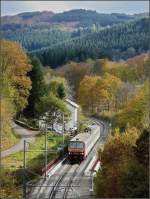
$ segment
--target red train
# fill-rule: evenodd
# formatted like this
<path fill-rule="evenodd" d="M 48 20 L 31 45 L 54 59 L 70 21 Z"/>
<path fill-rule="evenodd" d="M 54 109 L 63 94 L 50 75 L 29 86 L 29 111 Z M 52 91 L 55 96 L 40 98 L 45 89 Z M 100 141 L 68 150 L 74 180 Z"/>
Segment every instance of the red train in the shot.
<path fill-rule="evenodd" d="M 71 139 L 69 144 L 68 147 L 68 156 L 70 160 L 74 160 L 77 159 L 82 160 L 86 158 L 86 157 L 100 137 L 100 126 L 95 124 L 94 124 L 90 126 L 89 126 L 86 133 L 81 133 L 77 135 L 73 138 Z"/>

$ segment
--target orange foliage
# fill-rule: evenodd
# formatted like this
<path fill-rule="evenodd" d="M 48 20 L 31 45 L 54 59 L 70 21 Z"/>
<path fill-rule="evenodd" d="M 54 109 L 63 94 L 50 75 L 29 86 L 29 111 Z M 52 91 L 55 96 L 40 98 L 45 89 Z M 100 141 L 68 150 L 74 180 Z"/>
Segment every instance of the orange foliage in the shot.
<path fill-rule="evenodd" d="M 27 73 L 31 70 L 31 66 L 29 63 L 28 57 L 27 56 L 24 50 L 18 43 L 14 42 L 6 41 L 7 40 L 2 40 L 1 43 L 1 62 L 0 67 L 2 74 L 2 80 L 5 80 L 5 82 L 9 82 L 9 86 L 11 86 L 14 90 L 14 101 L 16 105 L 17 110 L 19 111 L 23 109 L 27 104 L 27 98 L 29 94 L 29 90 L 31 89 L 31 83 L 30 79 L 27 75 Z"/>

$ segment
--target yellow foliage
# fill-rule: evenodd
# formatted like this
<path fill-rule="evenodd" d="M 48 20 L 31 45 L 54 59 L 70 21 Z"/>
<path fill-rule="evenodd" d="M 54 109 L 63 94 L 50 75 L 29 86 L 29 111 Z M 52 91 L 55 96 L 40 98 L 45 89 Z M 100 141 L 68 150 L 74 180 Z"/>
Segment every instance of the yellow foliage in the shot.
<path fill-rule="evenodd" d="M 1 119 L 2 140 L 2 144 L 3 148 L 9 147 L 17 141 L 17 139 L 14 134 L 13 136 L 12 129 L 12 124 L 13 116 L 14 118 L 16 112 L 19 111 L 23 110 L 27 104 L 27 99 L 29 95 L 29 91 L 31 88 L 31 83 L 30 79 L 27 75 L 27 73 L 31 70 L 31 66 L 28 62 L 28 58 L 25 52 L 20 45 L 15 42 L 5 41 L 7 40 L 2 40 L 1 43 L 0 65 L 0 70 L 1 74 L 0 78 L 1 84 L 1 111 L 1 116 L 0 121 Z"/>
<path fill-rule="evenodd" d="M 101 81 L 101 78 L 97 76 L 85 76 L 85 77 L 80 83 L 80 84 L 78 92 L 78 98 L 79 102 L 82 106 L 86 108 L 86 107 L 90 107 L 94 105 L 95 101 L 96 95 L 98 96 L 99 93 L 96 92 L 97 88 L 95 86 L 97 82 L 97 81 Z"/>
<path fill-rule="evenodd" d="M 2 98 L 1 99 L 1 105 L 0 109 L 1 113 L 1 128 L 2 132 L 4 132 L 10 130 L 10 126 L 11 120 L 14 114 L 14 108 L 11 103 L 10 99 Z"/>
<path fill-rule="evenodd" d="M 83 108 L 86 108 L 91 107 L 92 109 L 100 106 L 102 103 L 111 102 L 114 100 L 116 92 L 120 88 L 121 84 L 122 83 L 120 79 L 114 76 L 107 73 L 102 77 L 98 76 L 85 76 L 85 77 L 80 83 L 79 89 L 78 92 L 78 98 L 79 102 Z"/>
<path fill-rule="evenodd" d="M 118 123 L 120 127 L 126 127 L 127 125 L 134 126 L 141 128 L 148 128 L 149 124 L 148 106 L 149 98 L 149 90 L 148 81 L 147 81 L 137 95 L 132 99 L 130 101 L 127 105 L 118 116 Z"/>
<path fill-rule="evenodd" d="M 133 147 L 136 143 L 137 137 L 138 139 L 139 134 L 138 130 L 134 127 L 133 128 L 127 129 L 125 132 L 121 133 L 120 134 L 119 129 L 116 129 L 114 133 L 114 134 L 109 136 L 107 141 L 104 147 L 104 152 L 103 150 L 102 154 L 99 154 L 103 164 L 106 166 L 108 165 L 112 167 L 116 164 L 119 163 L 123 164 L 123 161 L 125 161 L 131 158 L 133 154 Z"/>
<path fill-rule="evenodd" d="M 9 82 L 9 87 L 12 87 L 14 90 L 14 96 L 12 96 L 16 105 L 16 107 L 18 111 L 22 110 L 26 106 L 27 102 L 27 98 L 29 94 L 29 89 L 31 89 L 31 83 L 30 79 L 27 75 L 27 73 L 31 70 L 31 66 L 29 63 L 28 58 L 25 52 L 21 46 L 17 43 L 4 40 L 2 40 L 1 43 L 1 57 L 0 68 L 2 76 L 1 79 L 3 82 L 4 83 Z"/>
<path fill-rule="evenodd" d="M 112 97 L 114 94 L 120 87 L 122 83 L 120 79 L 117 77 L 108 73 L 105 73 L 104 78 L 103 76 L 103 80 L 109 94 L 109 97 Z"/>
<path fill-rule="evenodd" d="M 120 78 L 121 80 L 127 82 L 125 81 L 133 82 L 144 81 L 148 75 L 148 61 L 149 57 L 148 54 L 142 54 L 140 55 L 139 55 L 129 59 L 125 62 L 124 63 L 114 62 L 107 60 L 107 62 L 105 64 L 105 72 L 107 72 Z"/>

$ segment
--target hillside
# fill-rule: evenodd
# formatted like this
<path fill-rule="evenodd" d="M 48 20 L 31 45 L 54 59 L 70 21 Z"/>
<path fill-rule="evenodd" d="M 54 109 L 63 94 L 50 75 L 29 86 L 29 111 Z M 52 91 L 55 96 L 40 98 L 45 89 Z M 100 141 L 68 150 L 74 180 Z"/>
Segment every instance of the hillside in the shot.
<path fill-rule="evenodd" d="M 74 38 L 78 36 L 84 36 L 90 33 L 101 30 L 101 29 L 108 28 L 114 25 L 131 21 L 147 16 L 147 13 L 138 14 L 134 15 L 121 14 L 117 13 L 109 14 L 105 14 L 99 13 L 95 11 L 81 9 L 79 10 L 73 10 L 57 14 L 50 11 L 36 12 L 27 12 L 19 14 L 12 16 L 5 16 L 1 17 L 1 38 L 14 41 L 18 41 L 25 48 L 29 51 L 40 49 L 46 47 Z"/>
<path fill-rule="evenodd" d="M 113 13 L 115 14 L 102 14 L 95 11 L 93 11 L 80 9 L 78 10 L 73 10 L 58 14 L 52 17 L 52 22 L 71 22 L 73 21 L 78 22 L 78 26 L 86 27 L 91 25 L 94 24 L 98 24 L 102 26 L 112 25 L 115 24 L 135 19 L 135 16 L 133 15 L 119 14 Z"/>
<path fill-rule="evenodd" d="M 55 13 L 50 11 L 46 11 L 38 12 L 40 11 L 32 12 L 26 12 L 11 16 L 5 16 L 1 17 L 2 25 L 2 29 L 4 30 L 13 29 L 11 30 L 18 29 L 24 27 L 31 26 L 35 26 L 37 27 L 43 25 L 51 25 L 57 23 L 66 23 L 71 22 L 70 26 L 74 26 L 72 22 L 76 23 L 76 26 L 89 26 L 92 24 L 98 24 L 102 26 L 112 25 L 115 24 L 124 22 L 130 20 L 134 20 L 138 18 L 142 18 L 149 15 L 147 14 L 149 13 L 144 13 L 133 15 L 121 14 L 115 13 L 109 14 L 105 14 L 99 13 L 95 11 L 80 9 L 76 9 L 78 10 L 72 10 L 61 13 Z"/>
<path fill-rule="evenodd" d="M 53 15 L 56 15 L 53 12 L 49 11 L 45 11 L 41 12 L 28 12 L 22 13 L 12 16 L 5 16 L 1 17 L 2 25 L 2 29 L 5 30 L 12 29 L 10 30 L 18 29 L 24 27 L 33 25 L 31 26 L 33 26 L 37 24 L 38 23 L 48 23 L 48 22 Z"/>
<path fill-rule="evenodd" d="M 141 19 L 133 22 L 129 22 L 122 25 L 118 25 L 86 35 L 86 36 L 77 37 L 65 42 L 65 41 L 55 45 L 50 48 L 48 48 L 41 50 L 32 52 L 32 54 L 37 55 L 40 59 L 43 65 L 49 65 L 55 67 L 63 64 L 71 60 L 76 61 L 82 61 L 88 58 L 92 58 L 94 59 L 99 58 L 108 57 L 115 60 L 123 59 L 127 59 L 143 52 L 147 51 L 149 47 L 148 44 L 148 19 L 144 18 L 146 19 Z"/>

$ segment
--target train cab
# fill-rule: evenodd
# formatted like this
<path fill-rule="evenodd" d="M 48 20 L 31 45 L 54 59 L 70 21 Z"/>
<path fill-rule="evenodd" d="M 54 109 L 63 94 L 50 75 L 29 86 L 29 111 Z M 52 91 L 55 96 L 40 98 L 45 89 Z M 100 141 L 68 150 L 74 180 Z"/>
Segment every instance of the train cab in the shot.
<path fill-rule="evenodd" d="M 69 160 L 73 161 L 76 160 L 80 160 L 80 161 L 85 159 L 94 146 L 95 144 L 98 140 L 100 136 L 100 128 L 99 126 L 94 124 L 94 125 L 89 126 L 84 133 L 80 133 L 78 134 L 70 140 L 68 147 L 68 156 Z"/>
<path fill-rule="evenodd" d="M 79 159 L 81 160 L 84 159 L 85 155 L 85 146 L 84 142 L 83 142 L 78 139 L 71 141 L 70 142 L 68 148 L 68 152 L 69 158 L 70 160 Z"/>

